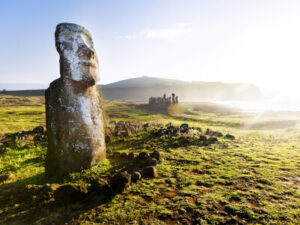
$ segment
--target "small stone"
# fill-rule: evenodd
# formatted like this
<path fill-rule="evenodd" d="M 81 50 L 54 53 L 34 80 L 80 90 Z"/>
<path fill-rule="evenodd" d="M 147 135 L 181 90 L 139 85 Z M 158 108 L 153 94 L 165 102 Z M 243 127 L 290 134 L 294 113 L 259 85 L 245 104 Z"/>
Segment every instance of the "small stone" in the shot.
<path fill-rule="evenodd" d="M 102 178 L 97 178 L 99 179 L 95 179 L 91 181 L 91 185 L 90 190 L 98 193 L 107 193 L 109 190 L 109 185 L 107 181 L 108 180 L 106 180 Z"/>
<path fill-rule="evenodd" d="M 236 137 L 230 134 L 226 134 L 225 137 L 227 139 L 232 140 L 236 139 L 234 138 Z"/>
<path fill-rule="evenodd" d="M 161 161 L 162 158 L 161 153 L 155 150 L 155 151 L 151 153 L 150 157 L 154 158 L 159 161 Z"/>
<path fill-rule="evenodd" d="M 214 136 L 219 137 L 223 137 L 224 136 L 223 133 L 216 131 L 215 133 L 214 131 Z"/>
<path fill-rule="evenodd" d="M 207 136 L 205 135 L 200 135 L 200 136 L 199 140 L 201 141 L 205 141 L 204 142 L 207 140 Z"/>
<path fill-rule="evenodd" d="M 112 190 L 116 193 L 122 193 L 130 184 L 131 178 L 130 174 L 126 173 L 128 172 L 126 171 L 116 174 L 112 179 L 111 182 L 111 186 Z"/>
<path fill-rule="evenodd" d="M 207 129 L 205 134 L 207 135 L 210 135 L 212 131 L 208 128 Z"/>
<path fill-rule="evenodd" d="M 14 175 L 10 173 L 6 174 L 0 175 L 0 182 L 5 182 L 3 181 L 9 180 L 14 178 Z"/>
<path fill-rule="evenodd" d="M 218 141 L 217 137 L 213 136 L 208 139 L 208 143 L 212 144 Z"/>
<path fill-rule="evenodd" d="M 141 152 L 138 157 L 138 159 L 143 160 L 145 160 L 149 158 L 151 156 L 149 154 L 145 152 Z"/>
<path fill-rule="evenodd" d="M 143 126 L 143 128 L 149 128 L 150 126 L 150 124 L 149 123 L 145 123 Z"/>
<path fill-rule="evenodd" d="M 183 133 L 188 133 L 189 128 L 188 124 L 184 124 L 186 123 L 182 124 L 181 124 L 180 128 L 180 132 Z"/>
<path fill-rule="evenodd" d="M 42 126 L 38 126 L 36 127 L 32 130 L 34 134 L 35 133 L 43 133 L 44 131 L 44 127 Z"/>
<path fill-rule="evenodd" d="M 139 180 L 141 179 L 141 174 L 138 172 L 136 171 L 132 173 L 131 176 L 131 180 L 134 184 L 135 183 Z"/>
<path fill-rule="evenodd" d="M 142 171 L 142 176 L 145 178 L 154 178 L 158 176 L 157 173 L 157 171 L 155 167 L 153 166 L 149 166 L 145 167 Z"/>
<path fill-rule="evenodd" d="M 156 166 L 157 164 L 157 159 L 155 158 L 149 158 L 148 160 L 147 158 L 146 165 L 149 166 Z"/>
<path fill-rule="evenodd" d="M 56 189 L 54 193 L 55 201 L 60 203 L 64 203 L 64 204 L 72 202 L 79 201 L 83 200 L 87 195 L 88 192 L 85 186 L 81 185 L 67 184 L 68 185 L 63 185 Z"/>
<path fill-rule="evenodd" d="M 173 126 L 171 122 L 170 122 L 166 124 L 167 129 L 168 128 Z"/>
<path fill-rule="evenodd" d="M 129 160 L 130 159 L 134 159 L 135 157 L 134 152 L 130 152 L 128 155 Z"/>
<path fill-rule="evenodd" d="M 127 153 L 123 152 L 122 154 L 121 152 L 121 157 L 123 158 L 127 158 L 128 157 Z"/>

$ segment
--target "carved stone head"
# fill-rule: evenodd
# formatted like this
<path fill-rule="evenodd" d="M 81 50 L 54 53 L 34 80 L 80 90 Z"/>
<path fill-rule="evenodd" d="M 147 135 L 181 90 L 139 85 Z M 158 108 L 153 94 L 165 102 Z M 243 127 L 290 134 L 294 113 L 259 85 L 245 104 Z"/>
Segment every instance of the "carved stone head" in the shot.
<path fill-rule="evenodd" d="M 92 38 L 89 32 L 83 27 L 79 25 L 70 23 L 62 23 L 57 25 L 55 35 L 56 47 L 58 52 L 60 56 L 60 69 L 61 77 L 70 79 L 76 81 L 83 82 L 89 86 L 95 85 L 99 80 L 99 76 L 98 61 L 95 50 L 93 46 Z"/>

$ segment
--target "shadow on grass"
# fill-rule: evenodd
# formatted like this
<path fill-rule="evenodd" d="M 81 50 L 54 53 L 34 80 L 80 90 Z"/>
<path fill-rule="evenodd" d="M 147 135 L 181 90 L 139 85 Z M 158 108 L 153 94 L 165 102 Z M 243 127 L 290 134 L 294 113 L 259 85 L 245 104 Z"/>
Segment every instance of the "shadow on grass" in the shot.
<path fill-rule="evenodd" d="M 48 178 L 43 171 L 42 173 L 14 182 L 0 185 L 0 224 L 64 224 L 77 219 L 84 213 L 110 202 L 114 197 L 116 193 L 98 194 L 93 192 L 88 194 L 88 195 L 83 201 L 63 204 L 59 204 L 55 202 L 53 196 L 49 199 L 45 200 L 38 199 L 38 196 L 35 196 L 26 189 L 26 185 L 43 185 L 49 183 L 56 183 L 60 184 L 64 183 L 73 182 L 69 176 Z M 111 167 L 106 170 L 104 174 L 100 174 L 101 177 L 104 177 L 108 179 L 116 173 L 120 171 L 128 171 L 129 173 L 136 168 L 136 163 L 132 160 L 121 158 L 114 158 L 109 156 L 108 159 L 110 161 Z M 84 173 L 79 181 L 83 183 L 87 184 L 92 177 L 93 179 L 93 174 L 87 173 L 85 177 Z M 98 174 L 94 174 L 95 178 L 100 176 Z"/>

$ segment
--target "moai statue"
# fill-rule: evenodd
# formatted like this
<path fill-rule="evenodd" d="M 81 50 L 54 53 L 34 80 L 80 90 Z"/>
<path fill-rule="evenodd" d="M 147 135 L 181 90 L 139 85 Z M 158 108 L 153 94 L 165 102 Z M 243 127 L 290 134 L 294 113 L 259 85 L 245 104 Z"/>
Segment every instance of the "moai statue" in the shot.
<path fill-rule="evenodd" d="M 176 96 L 175 99 L 176 104 L 178 104 L 178 96 Z"/>
<path fill-rule="evenodd" d="M 175 104 L 175 95 L 176 94 L 172 93 L 172 100 L 171 104 Z"/>
<path fill-rule="evenodd" d="M 78 171 L 84 168 L 88 168 L 92 165 L 105 159 L 106 152 L 105 147 L 104 121 L 102 105 L 102 95 L 96 84 L 99 79 L 98 64 L 98 60 L 93 46 L 93 42 L 90 33 L 83 27 L 75 24 L 67 23 L 57 25 L 55 34 L 56 48 L 60 56 L 60 78 L 51 83 L 45 94 L 46 102 L 46 122 L 48 138 L 48 147 L 45 165 L 46 174 L 51 176 L 63 174 L 74 171 Z"/>

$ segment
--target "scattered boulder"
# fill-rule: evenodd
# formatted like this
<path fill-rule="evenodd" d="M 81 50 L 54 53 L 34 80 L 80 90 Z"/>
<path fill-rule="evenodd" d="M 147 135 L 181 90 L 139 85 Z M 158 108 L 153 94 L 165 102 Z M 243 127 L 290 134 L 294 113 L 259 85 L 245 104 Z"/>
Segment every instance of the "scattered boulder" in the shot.
<path fill-rule="evenodd" d="M 138 159 L 141 160 L 145 160 L 149 158 L 150 157 L 149 153 L 143 152 L 142 152 L 138 155 Z"/>
<path fill-rule="evenodd" d="M 119 121 L 115 126 L 111 126 L 109 123 L 109 132 L 107 130 L 107 133 L 110 133 L 114 136 L 117 137 L 127 137 L 134 134 L 138 133 L 143 127 L 143 126 L 142 122 L 137 120 L 138 121 Z"/>
<path fill-rule="evenodd" d="M 189 129 L 189 128 L 188 124 L 184 123 L 185 124 L 181 124 L 180 128 L 180 132 L 183 133 L 188 133 Z"/>
<path fill-rule="evenodd" d="M 162 158 L 161 153 L 155 150 L 155 151 L 151 153 L 150 157 L 154 158 L 158 161 L 161 161 Z"/>
<path fill-rule="evenodd" d="M 134 159 L 135 157 L 135 156 L 134 152 L 130 152 L 128 155 L 129 160 L 130 159 Z"/>
<path fill-rule="evenodd" d="M 201 134 L 199 138 L 199 140 L 204 142 L 207 141 L 207 137 L 208 136 L 204 135 Z"/>
<path fill-rule="evenodd" d="M 166 124 L 166 128 L 173 127 L 172 123 L 170 122 Z"/>
<path fill-rule="evenodd" d="M 158 176 L 158 174 L 156 168 L 153 166 L 148 166 L 144 168 L 143 167 L 142 173 L 141 171 L 142 177 L 147 178 L 154 178 Z"/>
<path fill-rule="evenodd" d="M 144 129 L 151 128 L 155 128 L 153 127 L 159 128 L 164 127 L 164 125 L 160 123 L 145 123 L 143 126 Z"/>
<path fill-rule="evenodd" d="M 226 134 L 225 137 L 227 139 L 232 140 L 236 139 L 234 138 L 236 137 L 230 134 Z"/>
<path fill-rule="evenodd" d="M 157 159 L 155 158 L 150 158 L 146 160 L 146 165 L 149 166 L 156 166 L 157 164 Z"/>
<path fill-rule="evenodd" d="M 107 180 L 106 180 L 102 178 L 99 178 L 91 180 L 90 192 L 91 191 L 93 191 L 101 194 L 102 193 L 107 193 L 109 191 L 109 187 L 110 188 L 108 183 Z"/>
<path fill-rule="evenodd" d="M 125 171 L 117 174 L 112 178 L 111 183 L 111 187 L 113 192 L 117 193 L 121 193 L 129 186 L 131 181 L 131 177 L 130 174 L 127 173 L 127 171 Z"/>
<path fill-rule="evenodd" d="M 223 137 L 224 136 L 221 132 L 217 131 L 214 131 L 208 128 L 207 129 L 205 134 L 207 135 L 219 137 Z"/>
<path fill-rule="evenodd" d="M 44 133 L 44 127 L 42 126 L 38 126 L 36 127 L 32 130 L 34 133 Z"/>
<path fill-rule="evenodd" d="M 121 157 L 123 158 L 127 158 L 128 156 L 126 152 L 122 152 L 124 153 L 121 153 Z"/>
<path fill-rule="evenodd" d="M 213 136 L 211 137 L 207 140 L 209 144 L 213 144 L 217 142 L 218 141 L 217 137 Z"/>
<path fill-rule="evenodd" d="M 132 173 L 131 176 L 131 180 L 134 184 L 135 183 L 139 180 L 141 179 L 141 174 L 138 172 L 136 171 Z"/>
<path fill-rule="evenodd" d="M 54 195 L 55 199 L 56 202 L 65 204 L 82 200 L 87 196 L 88 192 L 85 186 L 81 185 L 69 184 L 65 185 L 63 185 L 58 188 L 54 191 Z"/>

